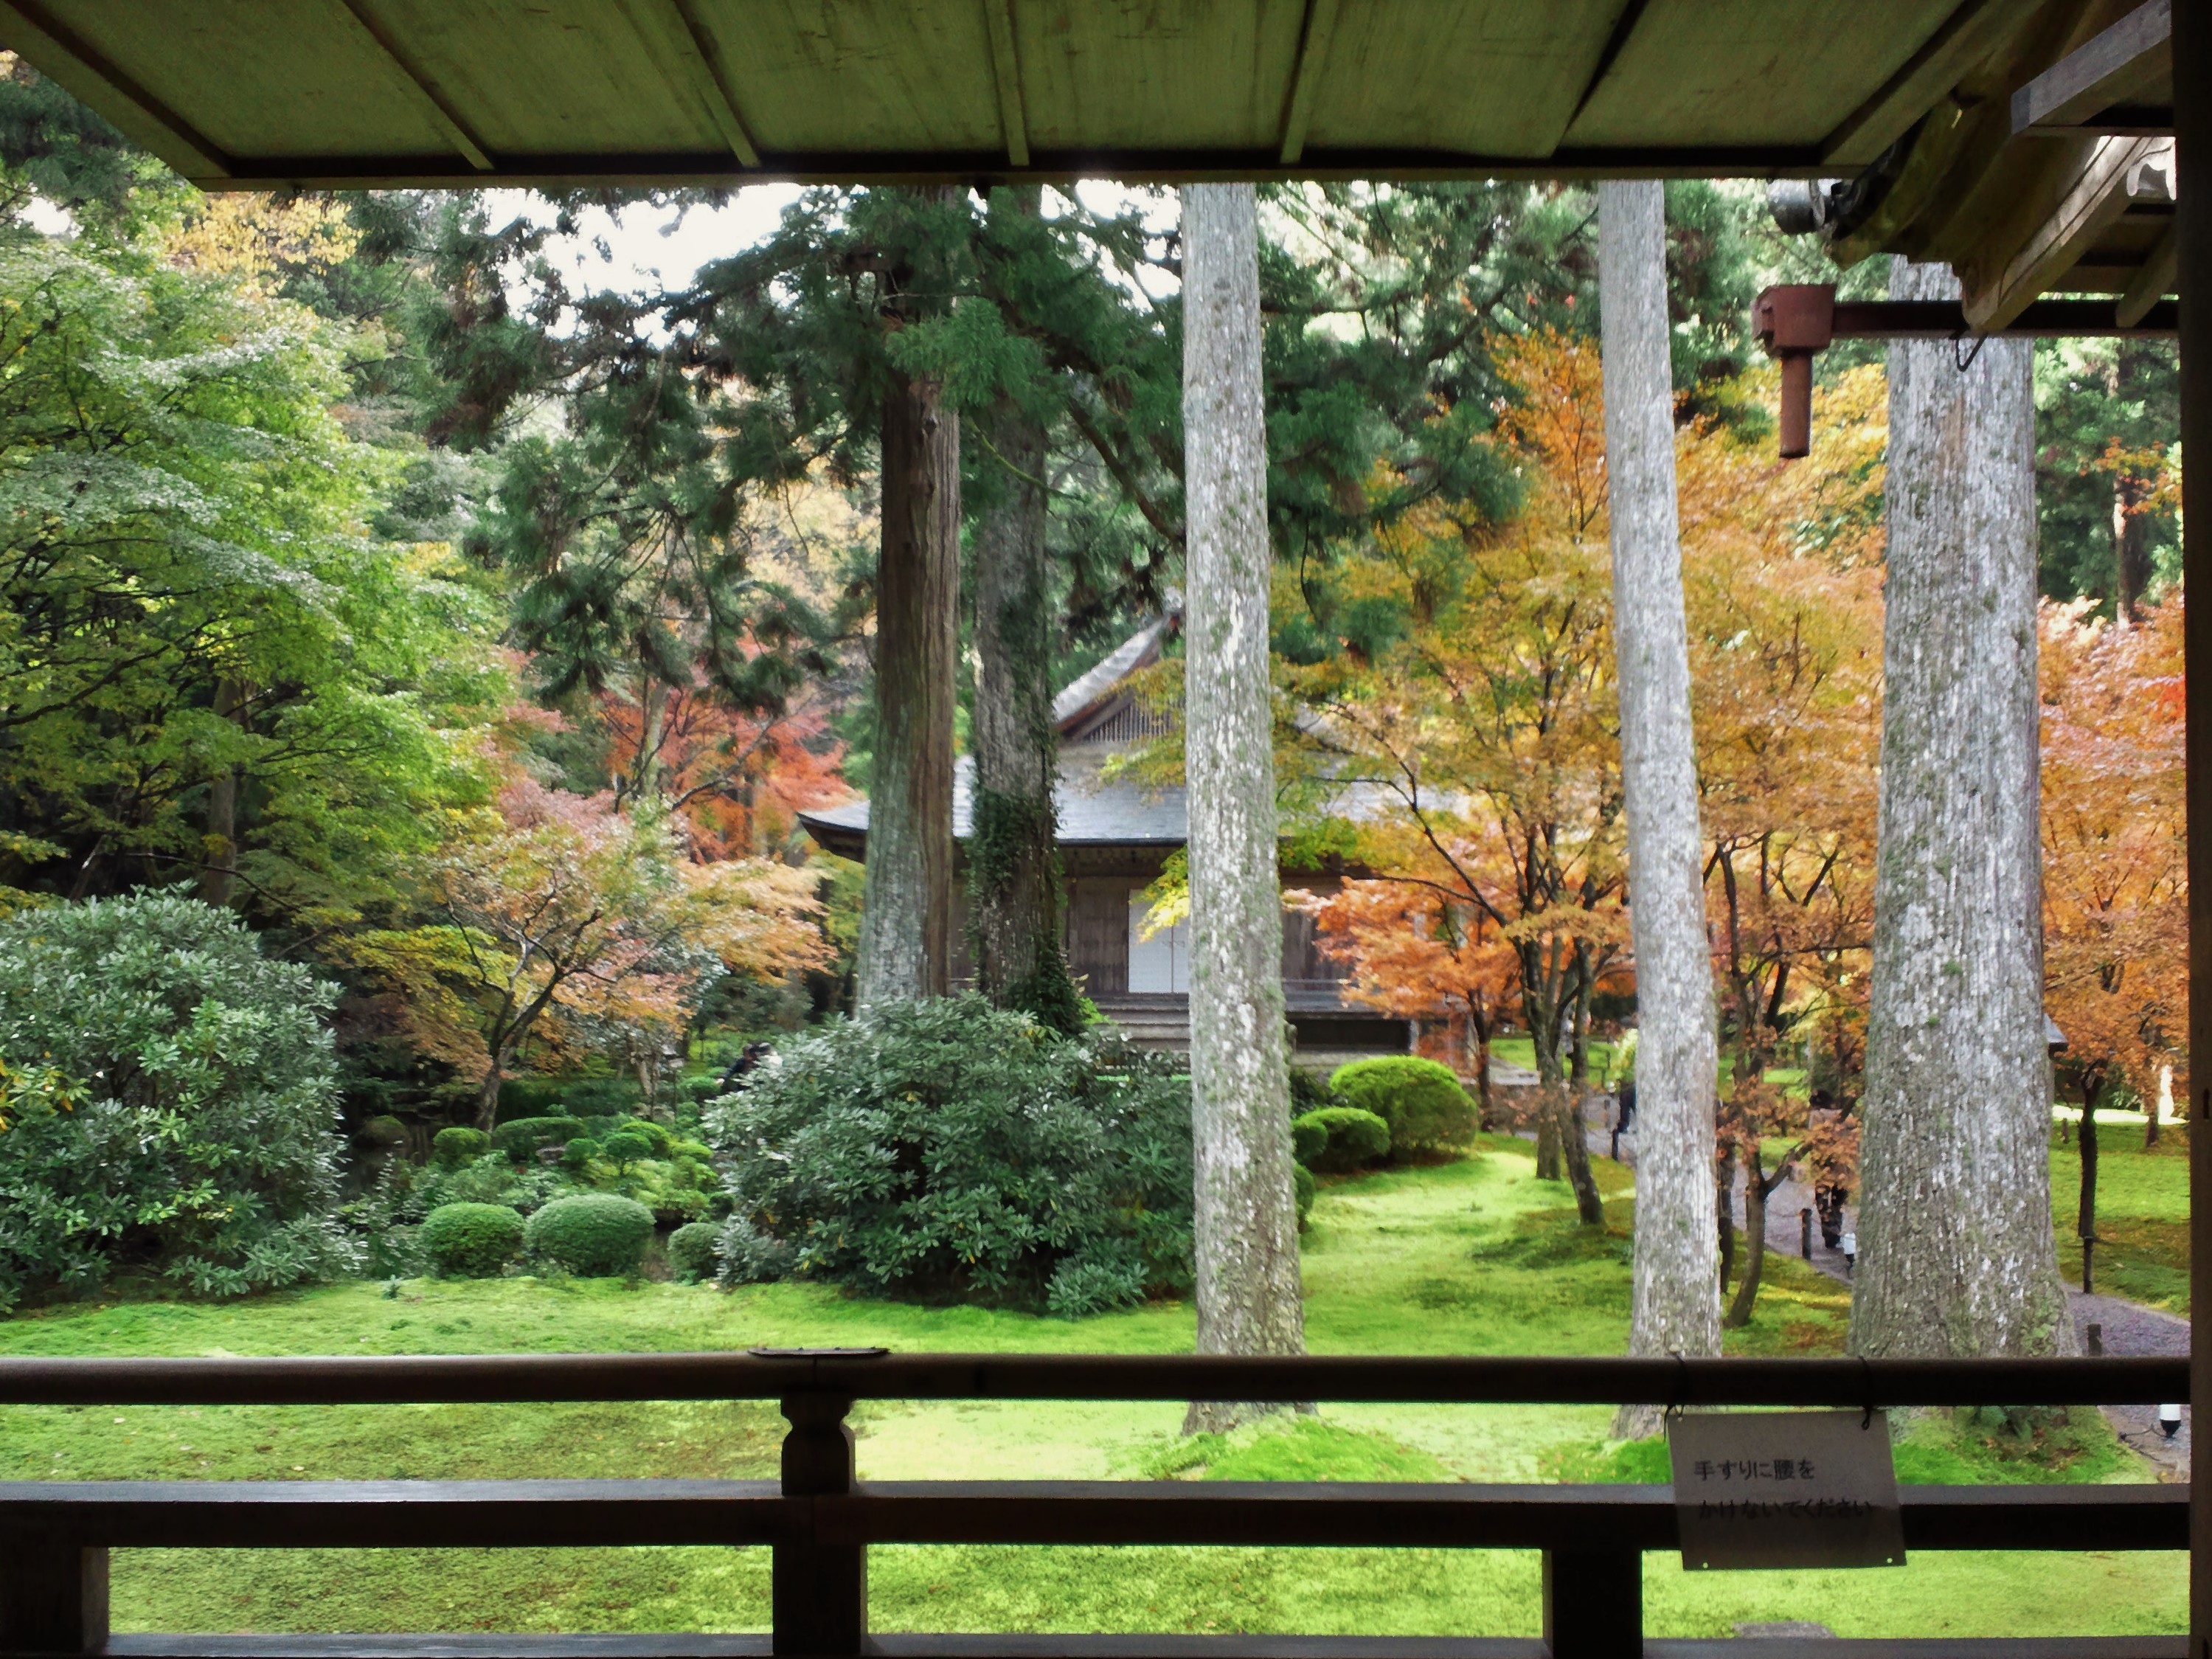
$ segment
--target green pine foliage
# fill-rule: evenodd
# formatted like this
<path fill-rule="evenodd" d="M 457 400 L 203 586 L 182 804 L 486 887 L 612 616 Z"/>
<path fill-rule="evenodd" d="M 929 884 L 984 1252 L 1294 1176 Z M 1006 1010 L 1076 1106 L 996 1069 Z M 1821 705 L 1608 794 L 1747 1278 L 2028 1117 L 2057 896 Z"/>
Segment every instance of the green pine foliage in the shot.
<path fill-rule="evenodd" d="M 884 1009 L 783 1044 L 777 1060 L 708 1109 L 708 1125 L 724 1160 L 732 1212 L 720 1244 L 726 1281 L 819 1278 L 876 1293 L 1048 1310 L 1070 1317 L 1186 1289 L 1190 1280 L 1192 1167 L 1188 1078 L 1104 1030 L 1069 1037 L 969 996 Z"/>
<path fill-rule="evenodd" d="M 448 1278 L 485 1278 L 499 1276 L 521 1253 L 525 1237 L 525 1221 L 520 1212 L 503 1205 L 459 1202 L 441 1206 L 430 1212 L 421 1230 L 420 1240 L 425 1256 L 439 1276 Z"/>
<path fill-rule="evenodd" d="M 1322 1173 L 1343 1173 L 1383 1162 L 1392 1151 L 1389 1124 L 1378 1115 L 1353 1106 L 1325 1107 L 1292 1121 L 1294 1150 L 1301 1142 L 1301 1132 L 1307 1146 L 1316 1133 L 1322 1139 L 1320 1148 L 1301 1162 Z"/>
<path fill-rule="evenodd" d="M 339 1223 L 336 1084 L 331 1036 L 323 1023 L 334 992 L 301 965 L 270 960 L 237 917 L 173 892 L 141 892 L 120 898 L 26 909 L 0 921 L 0 1066 L 34 1086 L 12 1089 L 0 1115 L 0 1312 L 31 1298 L 94 1294 L 124 1272 L 140 1272 L 193 1295 L 230 1295 L 307 1282 L 350 1271 L 357 1257 Z"/>
<path fill-rule="evenodd" d="M 638 1272 L 654 1231 L 653 1213 L 636 1201 L 610 1193 L 588 1193 L 557 1199 L 533 1214 L 526 1224 L 524 1243 L 530 1259 L 541 1266 L 580 1277 L 627 1277 Z"/>
<path fill-rule="evenodd" d="M 1401 1160 L 1413 1156 L 1445 1154 L 1471 1144 L 1479 1128 L 1477 1110 L 1449 1066 L 1413 1055 L 1388 1055 L 1350 1062 L 1333 1073 L 1331 1088 L 1349 1104 L 1376 1115 L 1388 1125 L 1392 1157 Z"/>

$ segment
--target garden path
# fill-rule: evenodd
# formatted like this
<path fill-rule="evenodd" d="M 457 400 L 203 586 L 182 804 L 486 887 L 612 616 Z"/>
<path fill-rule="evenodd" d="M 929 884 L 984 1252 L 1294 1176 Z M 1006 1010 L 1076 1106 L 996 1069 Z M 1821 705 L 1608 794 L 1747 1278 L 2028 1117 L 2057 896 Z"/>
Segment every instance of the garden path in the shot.
<path fill-rule="evenodd" d="M 2068 1294 L 2079 1340 L 2087 1352 L 2088 1324 L 2099 1324 L 2103 1352 L 2116 1357 L 2185 1356 L 2191 1351 L 2191 1330 L 2188 1320 L 2122 1297 L 2085 1294 L 2069 1287 Z M 2160 1430 L 2154 1405 L 2106 1407 L 2106 1413 L 2121 1440 L 2155 1466 L 2163 1480 L 2187 1480 L 2190 1468 L 2191 1413 L 2185 1405 L 2182 1428 L 2169 1440 Z M 1769 1200 L 1770 1249 L 1798 1255 L 1800 1212 L 1814 1206 L 1810 1186 L 1793 1179 L 1781 1182 Z M 1584 1099 L 1585 1134 L 1594 1157 L 1610 1154 L 1613 1097 L 1595 1094 Z M 1808 1263 L 1832 1279 L 1849 1283 L 1851 1266 L 1841 1252 L 1826 1247 L 1815 1224 Z M 1632 1128 L 1621 1139 L 1622 1163 L 1633 1169 L 1636 1133 Z M 1743 1224 L 1743 1178 L 1739 1173 L 1733 1196 L 1736 1224 Z M 1855 1208 L 1845 1207 L 1845 1231 L 1855 1227 Z"/>

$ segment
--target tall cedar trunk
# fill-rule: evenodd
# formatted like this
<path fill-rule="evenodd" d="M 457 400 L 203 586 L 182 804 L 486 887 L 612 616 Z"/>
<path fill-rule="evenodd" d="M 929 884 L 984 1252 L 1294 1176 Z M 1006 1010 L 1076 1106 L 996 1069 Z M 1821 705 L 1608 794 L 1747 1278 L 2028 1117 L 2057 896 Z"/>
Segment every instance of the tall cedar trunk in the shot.
<path fill-rule="evenodd" d="M 1187 521 L 1186 747 L 1192 947 L 1189 988 L 1195 1183 L 1197 1347 L 1200 1353 L 1289 1354 L 1304 1350 L 1290 1135 L 1277 820 L 1271 744 L 1268 607 L 1270 580 L 1255 193 L 1250 185 L 1197 185 L 1182 191 Z M 1185 1431 L 1218 1431 L 1251 1411 L 1233 1402 L 1193 1402 Z"/>
<path fill-rule="evenodd" d="M 1080 1023 L 1079 1004 L 1060 942 L 1061 886 L 1055 844 L 1056 732 L 1051 713 L 1049 605 L 1046 545 L 1046 434 L 1041 424 L 1010 399 L 1001 399 L 990 419 L 993 498 L 980 516 L 975 538 L 975 683 L 973 732 L 975 774 L 969 864 L 969 935 L 978 988 L 997 1006 L 1024 1009 L 1057 1029 L 1072 1032 Z M 994 211 L 1016 191 L 994 197 Z"/>
<path fill-rule="evenodd" d="M 1685 611 L 1680 562 L 1665 270 L 1663 186 L 1655 182 L 1608 182 L 1600 185 L 1601 337 L 1617 673 L 1638 1030 L 1636 1069 L 1638 1139 L 1631 1352 L 1706 1357 L 1720 1352 L 1719 1267 L 1713 1211 L 1717 1058 L 1712 979 L 1705 925 Z M 1656 1425 L 1650 1412 L 1623 1408 L 1615 1431 L 1650 1433 Z"/>
<path fill-rule="evenodd" d="M 943 401 L 939 382 L 893 374 L 885 393 L 882 429 L 881 539 L 877 586 L 875 690 L 878 718 L 862 915 L 857 954 L 858 1000 L 860 1008 L 948 994 L 955 901 L 951 815 L 960 516 L 958 412 Z"/>
<path fill-rule="evenodd" d="M 2051 1092 L 2041 997 L 2036 651 L 2037 531 L 2033 469 L 2032 347 L 2027 341 L 1988 340 L 1964 373 L 1949 343 L 1898 343 L 1890 348 L 1887 577 L 1877 857 L 1851 1351 L 1873 1358 L 2071 1354 L 2077 1346 L 2056 1264 L 2046 1150 Z M 1906 300 L 1956 299 L 1960 289 L 1948 267 L 1893 264 L 1892 295 Z"/>

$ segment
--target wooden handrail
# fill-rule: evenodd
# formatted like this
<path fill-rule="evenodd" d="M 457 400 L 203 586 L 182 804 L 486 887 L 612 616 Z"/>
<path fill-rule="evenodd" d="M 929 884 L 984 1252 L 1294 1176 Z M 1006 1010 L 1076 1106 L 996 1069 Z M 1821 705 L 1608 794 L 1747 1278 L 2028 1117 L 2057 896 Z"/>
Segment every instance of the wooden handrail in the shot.
<path fill-rule="evenodd" d="M 138 1359 L 0 1359 L 0 1403 L 259 1405 L 772 1397 L 789 1423 L 780 1481 L 0 1482 L 0 1656 L 112 1653 L 118 1659 L 466 1659 L 455 1638 L 108 1638 L 107 1561 L 113 1547 L 374 1547 L 395 1546 L 765 1545 L 773 1549 L 771 1654 L 957 1659 L 1698 1659 L 1698 1644 L 1645 1644 L 1641 1630 L 1642 1553 L 1678 1544 L 1673 1491 L 1665 1486 L 1118 1482 L 859 1482 L 847 1412 L 857 1398 L 1367 1401 L 1847 1406 L 2118 1403 L 2186 1398 L 2185 1361 L 2160 1359 L 1923 1361 L 1129 1356 L 894 1355 L 874 1351 L 757 1351 L 747 1353 Z M 1543 1552 L 1544 1642 L 1469 1639 L 868 1637 L 865 1553 L 877 1543 L 1529 1548 Z M 2185 1549 L 2189 1489 L 2181 1486 L 1907 1487 L 1900 1503 L 1908 1549 Z M 759 1650 L 729 1639 L 574 1638 L 481 1644 L 487 1659 L 730 1659 Z M 2137 1642 L 1851 1643 L 1890 1659 L 2175 1659 L 2172 1641 Z M 1732 1644 L 1729 1659 L 1762 1659 L 1748 1644 Z"/>
<path fill-rule="evenodd" d="M 1540 1403 L 1846 1407 L 2156 1403 L 2188 1398 L 2186 1358 L 1923 1360 L 1348 1356 L 1248 1358 L 1217 1356 L 934 1354 L 760 1351 L 696 1353 L 131 1358 L 0 1358 L 0 1403 L 85 1405 L 276 1405 L 788 1398 L 810 1393 L 854 1399 L 1152 1400 L 1230 1399 L 1285 1402 Z"/>

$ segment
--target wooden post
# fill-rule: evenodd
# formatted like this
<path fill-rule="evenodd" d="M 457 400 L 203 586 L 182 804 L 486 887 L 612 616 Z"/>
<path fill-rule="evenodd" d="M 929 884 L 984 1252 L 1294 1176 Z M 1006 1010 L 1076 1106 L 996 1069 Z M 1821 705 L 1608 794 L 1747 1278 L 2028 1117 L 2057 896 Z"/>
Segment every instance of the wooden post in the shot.
<path fill-rule="evenodd" d="M 64 1540 L 0 1538 L 0 1651 L 13 1654 L 83 1654 L 103 1650 L 108 1638 L 109 1553 L 106 1547 L 87 1547 Z"/>
<path fill-rule="evenodd" d="M 811 1503 L 795 1525 L 791 1538 L 775 1546 L 772 1572 L 772 1652 L 775 1655 L 858 1655 L 866 1637 L 866 1547 L 860 1545 L 825 1545 L 817 1541 Z M 782 1444 L 781 1488 L 787 1498 L 845 1495 L 852 1491 L 855 1470 L 854 1437 L 845 1419 L 852 1401 L 840 1396 L 809 1395 L 784 1399 L 779 1407 L 792 1426 Z"/>
<path fill-rule="evenodd" d="M 1814 1211 L 1808 1208 L 1801 1208 L 1800 1214 L 1801 1243 L 1801 1258 L 1809 1261 L 1813 1254 L 1813 1233 Z"/>
<path fill-rule="evenodd" d="M 2212 1054 L 2212 491 L 2201 471 L 2193 480 L 2185 475 L 2184 586 L 2200 600 L 2185 616 L 2185 655 L 2197 671 L 2186 681 L 2186 784 L 2190 927 L 2190 1036 L 2192 1066 L 2189 1091 L 2192 1319 L 2201 1329 L 2212 1316 L 2212 1069 L 2196 1071 L 2195 1060 Z M 2180 423 L 2185 456 L 2212 457 L 2212 191 L 2183 188 L 2177 207 L 2180 325 Z M 2172 49 L 2178 167 L 2212 165 L 2212 0 L 2177 0 L 2172 9 Z M 2191 1659 L 2212 1659 L 2212 1461 L 2198 1465 L 2192 1441 L 2191 1501 Z M 2191 1349 L 2191 1397 L 2199 1412 L 2212 1408 L 2212 1343 L 2195 1343 Z"/>
<path fill-rule="evenodd" d="M 1545 1551 L 1542 1568 L 1543 1635 L 1551 1659 L 1642 1659 L 1644 1643 L 1641 1617 L 1642 1552 L 1624 1547 Z"/>

